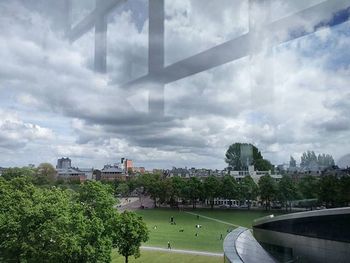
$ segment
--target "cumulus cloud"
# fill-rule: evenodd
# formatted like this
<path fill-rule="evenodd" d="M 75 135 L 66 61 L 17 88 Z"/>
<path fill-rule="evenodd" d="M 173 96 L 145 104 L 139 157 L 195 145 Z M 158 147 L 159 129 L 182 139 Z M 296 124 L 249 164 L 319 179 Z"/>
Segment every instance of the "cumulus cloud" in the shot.
<path fill-rule="evenodd" d="M 4 148 L 14 150 L 25 147 L 29 142 L 38 141 L 48 141 L 54 138 L 54 134 L 52 130 L 35 124 L 24 122 L 15 114 L 7 112 L 0 111 L 0 148 Z"/>
<path fill-rule="evenodd" d="M 139 0 L 137 4 L 119 8 L 110 15 L 108 29 L 108 73 L 105 77 L 92 71 L 93 31 L 71 45 L 57 25 L 60 18 L 53 14 L 49 5 L 39 5 L 32 1 L 16 1 L 1 3 L 0 29 L 2 33 L 0 37 L 0 92 L 5 95 L 0 98 L 0 109 L 16 112 L 14 116 L 0 118 L 0 148 L 29 148 L 40 153 L 51 161 L 60 156 L 71 156 L 84 166 L 102 166 L 104 162 L 116 162 L 120 156 L 127 156 L 148 167 L 195 166 L 218 168 L 224 167 L 224 153 L 229 144 L 238 141 L 255 143 L 269 159 L 275 163 L 287 161 L 290 154 L 297 156 L 307 149 L 331 153 L 336 157 L 346 154 L 347 138 L 350 134 L 349 119 L 349 53 L 348 48 L 350 39 L 348 22 L 333 28 L 325 28 L 317 33 L 271 48 L 268 42 L 276 36 L 274 32 L 262 32 L 259 36 L 268 39 L 267 44 L 255 37 L 255 42 L 247 43 L 253 52 L 250 56 L 165 85 L 165 117 L 149 116 L 145 103 L 150 84 L 141 84 L 137 90 L 126 90 L 121 84 L 147 73 L 148 37 L 147 2 Z M 222 1 L 218 4 L 211 1 L 194 0 L 166 1 L 165 42 L 167 65 L 249 32 L 249 7 L 246 1 Z M 321 2 L 316 0 L 307 4 L 303 1 L 274 1 L 268 21 L 275 21 L 301 9 Z M 74 24 L 93 8 L 84 2 L 82 11 L 75 13 Z M 315 19 L 293 21 L 308 31 Z M 21 157 L 24 162 L 38 161 L 25 157 L 29 151 L 23 151 Z M 320 10 L 320 16 L 328 17 L 327 10 Z M 287 32 L 278 32 L 281 38 L 286 37 Z M 42 145 L 41 140 L 50 141 L 47 145 Z"/>

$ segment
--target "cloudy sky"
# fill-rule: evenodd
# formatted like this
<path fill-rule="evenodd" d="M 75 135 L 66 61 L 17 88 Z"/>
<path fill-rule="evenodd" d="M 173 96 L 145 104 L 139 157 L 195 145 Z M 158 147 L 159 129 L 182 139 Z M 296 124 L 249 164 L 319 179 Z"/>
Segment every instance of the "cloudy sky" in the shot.
<path fill-rule="evenodd" d="M 50 162 L 55 165 L 57 157 L 70 156 L 75 166 L 101 168 L 104 164 L 118 162 L 123 156 L 134 160 L 135 165 L 150 168 L 192 167 L 225 168 L 224 155 L 227 148 L 232 142 L 251 142 L 261 150 L 264 156 L 275 164 L 287 163 L 291 154 L 298 159 L 303 151 L 312 150 L 318 153 L 330 153 L 337 159 L 350 152 L 350 21 L 330 28 L 327 24 L 318 32 L 278 45 L 270 45 L 273 38 L 286 38 L 291 28 L 308 31 L 321 19 L 328 19 L 332 14 L 331 10 L 319 9 L 316 15 L 307 19 L 297 19 L 285 27 L 286 31 L 277 33 L 264 30 L 263 24 L 278 20 L 305 8 L 324 2 L 320 0 L 300 1 L 283 1 L 273 0 L 268 9 L 266 4 L 255 6 L 249 15 L 248 2 L 243 0 L 165 0 L 165 66 L 174 63 L 249 32 L 249 23 L 254 23 L 258 33 L 248 42 L 250 55 L 211 69 L 165 85 L 165 111 L 163 117 L 148 115 L 148 87 L 144 85 L 133 91 L 123 89 L 123 84 L 148 73 L 148 0 L 131 0 L 110 13 L 108 18 L 107 57 L 107 75 L 93 73 L 94 35 L 93 29 L 72 44 L 66 39 L 60 27 L 65 22 L 60 14 L 60 1 L 28 0 L 0 1 L 0 167 L 20 166 L 32 163 Z M 94 8 L 94 0 L 73 0 L 72 25 L 76 24 Z"/>

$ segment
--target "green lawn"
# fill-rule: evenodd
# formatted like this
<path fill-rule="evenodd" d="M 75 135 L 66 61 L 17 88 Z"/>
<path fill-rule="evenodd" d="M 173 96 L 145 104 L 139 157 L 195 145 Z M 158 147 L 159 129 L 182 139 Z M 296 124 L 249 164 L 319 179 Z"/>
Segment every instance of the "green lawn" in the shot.
<path fill-rule="evenodd" d="M 218 263 L 223 262 L 223 257 L 217 257 L 201 256 L 185 254 L 171 253 L 167 252 L 149 251 L 141 251 L 141 256 L 137 260 L 133 257 L 129 257 L 129 262 L 132 263 L 136 262 L 137 263 L 179 263 L 177 262 L 186 263 Z M 124 263 L 124 257 L 120 256 L 116 251 L 113 251 L 112 256 L 112 263 Z"/>
<path fill-rule="evenodd" d="M 150 246 L 154 246 L 166 248 L 168 240 L 171 244 L 172 248 L 179 249 L 185 249 L 203 251 L 222 252 L 222 246 L 223 240 L 220 240 L 220 235 L 223 234 L 223 238 L 226 234 L 229 226 L 210 220 L 201 218 L 199 219 L 195 216 L 174 210 L 153 209 L 155 210 L 140 210 L 136 212 L 143 217 L 150 231 L 150 240 L 145 245 Z M 176 225 L 172 225 L 168 222 L 173 215 Z M 197 224 L 202 225 L 202 228 L 195 228 Z M 180 228 L 184 230 L 183 232 L 179 232 Z M 194 235 L 198 232 L 198 236 Z"/>
<path fill-rule="evenodd" d="M 208 219 L 202 218 L 197 219 L 197 217 L 182 211 L 166 209 L 151 209 L 149 210 L 138 210 L 137 213 L 143 217 L 150 231 L 150 240 L 144 245 L 149 246 L 154 246 L 166 248 L 168 240 L 171 244 L 172 248 L 216 252 L 223 252 L 223 240 L 219 240 L 222 233 L 224 238 L 228 229 L 233 229 L 234 227 Z M 228 222 L 237 225 L 244 226 L 250 228 L 254 219 L 268 215 L 274 212 L 239 210 L 219 210 L 197 209 L 198 210 L 188 211 L 191 212 Z M 176 225 L 171 225 L 169 222 L 171 216 L 175 218 Z M 202 228 L 198 229 L 194 226 L 198 224 L 202 225 Z M 184 232 L 179 232 L 180 228 L 184 230 Z M 198 236 L 194 235 L 198 232 Z"/>
<path fill-rule="evenodd" d="M 135 211 L 136 213 L 143 217 L 150 231 L 150 240 L 143 245 L 148 246 L 153 246 L 166 248 L 169 240 L 173 249 L 180 249 L 215 252 L 223 253 L 223 240 L 219 240 L 222 233 L 224 238 L 228 229 L 232 229 L 235 227 L 208 219 L 200 217 L 198 220 L 196 216 L 182 211 L 167 209 L 147 209 Z M 254 219 L 273 214 L 277 215 L 283 212 L 255 210 L 219 210 L 197 209 L 187 211 L 194 213 L 227 222 L 233 224 L 251 228 Z M 223 261 L 222 257 L 202 256 L 166 252 L 146 251 L 141 249 L 141 257 L 136 260 L 132 257 L 129 262 L 155 263 L 162 262 L 173 263 L 177 262 L 192 263 L 214 263 Z M 124 262 L 124 258 L 118 255 L 117 251 L 113 251 L 113 258 L 112 263 Z M 168 222 L 173 215 L 176 225 L 172 225 Z M 199 230 L 195 227 L 198 224 L 203 226 Z M 178 232 L 181 228 L 185 232 Z M 198 232 L 198 236 L 194 235 Z"/>
<path fill-rule="evenodd" d="M 192 211 L 195 213 L 218 219 L 224 221 L 237 225 L 249 228 L 252 228 L 252 224 L 255 219 L 259 218 L 273 214 L 275 215 L 279 215 L 283 214 L 283 211 L 275 211 L 253 210 L 237 210 L 233 209 L 229 210 L 216 210 L 202 209 L 198 209 L 200 210 Z"/>
<path fill-rule="evenodd" d="M 129 258 L 129 263 L 180 263 L 178 262 L 185 263 L 219 263 L 223 262 L 223 258 L 219 257 L 206 256 L 202 256 L 186 254 L 182 254 L 166 252 L 145 251 L 141 251 L 141 257 L 135 260 L 133 256 Z M 124 258 L 114 251 L 112 255 L 112 263 L 124 263 Z"/>

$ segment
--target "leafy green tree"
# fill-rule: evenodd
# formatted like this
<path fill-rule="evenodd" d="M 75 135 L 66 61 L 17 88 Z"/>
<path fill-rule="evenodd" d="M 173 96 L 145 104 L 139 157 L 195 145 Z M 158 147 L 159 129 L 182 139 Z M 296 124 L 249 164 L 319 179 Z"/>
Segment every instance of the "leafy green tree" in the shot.
<path fill-rule="evenodd" d="M 335 176 L 329 175 L 325 176 L 322 176 L 319 182 L 319 191 L 318 193 L 319 201 L 326 203 L 326 207 L 334 207 L 336 204 L 338 200 L 339 183 L 338 179 Z"/>
<path fill-rule="evenodd" d="M 310 175 L 309 175 L 300 179 L 297 187 L 300 193 L 304 199 L 312 199 L 317 198 L 318 192 L 318 187 L 319 187 L 317 178 L 314 177 Z"/>
<path fill-rule="evenodd" d="M 291 201 L 297 198 L 297 188 L 290 176 L 284 175 L 278 183 L 278 198 L 284 205 L 286 209 L 287 211 L 288 209 L 288 205 L 291 209 Z"/>
<path fill-rule="evenodd" d="M 149 232 L 146 225 L 140 216 L 139 218 L 134 212 L 124 211 L 120 216 L 120 218 L 117 223 L 115 227 L 116 227 L 116 243 L 119 253 L 125 257 L 125 263 L 128 263 L 129 256 L 133 256 L 136 258 L 140 256 L 140 252 L 139 248 L 140 248 L 142 242 L 146 242 L 149 237 Z"/>
<path fill-rule="evenodd" d="M 254 163 L 255 160 L 259 159 L 263 159 L 263 158 L 258 148 L 251 144 L 245 143 L 235 143 L 231 145 L 230 145 L 227 151 L 226 150 L 225 159 L 226 163 L 228 163 L 230 167 L 235 170 L 243 170 L 248 168 L 247 165 L 247 161 L 249 165 Z"/>
<path fill-rule="evenodd" d="M 258 159 L 254 161 L 254 165 L 256 170 L 261 171 L 274 171 L 274 167 L 271 163 L 271 162 L 265 159 Z"/>
<path fill-rule="evenodd" d="M 56 171 L 54 167 L 49 163 L 42 163 L 38 166 L 37 171 L 35 178 L 35 183 L 38 184 L 44 185 L 45 184 L 51 184 L 53 183 L 55 179 Z"/>
<path fill-rule="evenodd" d="M 225 159 L 226 163 L 230 166 L 230 169 L 237 170 L 247 170 L 249 165 L 254 165 L 257 170 L 263 171 L 273 170 L 273 166 L 268 160 L 264 159 L 261 153 L 256 146 L 246 143 L 235 143 L 230 145 L 225 155 Z"/>
<path fill-rule="evenodd" d="M 245 176 L 242 180 L 239 185 L 239 196 L 240 200 L 247 200 L 248 202 L 248 209 L 250 209 L 251 205 L 251 200 L 255 200 L 257 197 L 259 193 L 259 189 L 257 184 L 256 184 L 251 176 Z"/>
<path fill-rule="evenodd" d="M 231 176 L 227 175 L 223 177 L 221 185 L 221 188 L 219 189 L 219 193 L 221 193 L 221 197 L 231 200 L 233 199 L 237 199 L 239 196 L 239 188 L 238 184 L 234 178 Z M 232 205 L 232 201 L 229 202 L 230 208 Z"/>
<path fill-rule="evenodd" d="M 157 206 L 157 198 L 158 200 L 161 194 L 160 177 L 160 175 L 158 174 L 154 174 L 148 173 L 141 176 L 140 176 L 139 180 L 140 186 L 141 184 L 144 188 L 145 193 L 149 194 L 152 199 L 153 199 L 155 209 Z"/>
<path fill-rule="evenodd" d="M 184 194 L 185 183 L 184 179 L 178 176 L 175 176 L 171 178 L 172 182 L 172 188 L 173 190 L 171 198 L 171 203 L 176 204 L 176 207 L 179 200 L 185 197 Z"/>
<path fill-rule="evenodd" d="M 15 167 L 13 168 L 8 168 L 4 170 L 1 176 L 6 180 L 10 180 L 17 177 L 28 177 L 32 178 L 35 175 L 36 171 L 34 168 L 26 167 L 18 168 L 20 167 Z"/>
<path fill-rule="evenodd" d="M 209 200 L 211 208 L 212 210 L 214 206 L 214 200 L 215 198 L 220 196 L 221 185 L 220 182 L 217 177 L 213 176 L 208 176 L 210 177 L 205 178 L 203 185 L 203 194 L 206 199 Z"/>
<path fill-rule="evenodd" d="M 265 202 L 265 209 L 267 210 L 270 206 L 270 202 L 274 200 L 275 197 L 277 192 L 277 188 L 276 183 L 273 178 L 269 175 L 265 175 L 260 178 L 258 183 L 259 187 L 260 196 L 261 200 Z"/>
<path fill-rule="evenodd" d="M 191 200 L 194 210 L 196 208 L 197 200 L 201 198 L 203 195 L 203 186 L 201 181 L 196 177 L 191 177 L 185 186 L 184 190 L 184 194 L 187 199 Z"/>
<path fill-rule="evenodd" d="M 55 263 L 66 262 L 70 263 L 77 262 L 87 262 L 91 263 L 104 262 L 111 262 L 111 250 L 117 239 L 115 228 L 118 218 L 117 211 L 112 207 L 115 202 L 110 189 L 100 183 L 88 182 L 79 186 L 78 192 L 54 187 L 48 188 L 38 187 L 33 184 L 31 178 L 26 176 L 19 176 L 10 180 L 0 179 L 0 236 L 0 262 L 51 262 Z"/>
<path fill-rule="evenodd" d="M 314 151 L 306 151 L 308 152 L 304 152 L 301 157 L 301 161 L 300 166 L 303 168 L 309 168 L 307 169 L 314 168 L 316 165 L 317 167 L 318 168 L 325 168 L 330 166 L 334 166 L 335 164 L 333 157 L 329 154 L 320 154 L 317 156 Z"/>
<path fill-rule="evenodd" d="M 119 184 L 116 190 L 117 194 L 120 194 L 122 196 L 127 196 L 129 194 L 130 188 L 129 190 L 129 185 L 126 183 L 123 183 Z"/>
<path fill-rule="evenodd" d="M 159 202 L 162 203 L 170 203 L 170 200 L 173 195 L 173 189 L 172 180 L 169 178 L 165 178 L 159 182 L 159 188 L 160 186 L 159 193 Z"/>
<path fill-rule="evenodd" d="M 348 176 L 344 176 L 339 179 L 339 203 L 343 206 L 349 206 L 350 202 L 350 177 Z"/>

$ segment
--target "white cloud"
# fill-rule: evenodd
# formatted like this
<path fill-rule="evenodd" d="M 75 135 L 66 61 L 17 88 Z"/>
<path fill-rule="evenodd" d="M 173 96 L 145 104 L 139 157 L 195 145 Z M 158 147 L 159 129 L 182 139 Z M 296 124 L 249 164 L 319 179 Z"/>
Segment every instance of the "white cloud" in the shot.
<path fill-rule="evenodd" d="M 331 29 L 327 28 L 318 33 L 256 54 L 166 85 L 166 117 L 158 119 L 145 113 L 144 97 L 147 92 L 147 86 L 142 86 L 140 92 L 121 89 L 118 85 L 108 85 L 109 81 L 121 83 L 146 73 L 148 20 L 140 28 L 130 10 L 117 12 L 109 25 L 108 42 L 108 64 L 111 71 L 107 78 L 93 73 L 91 69 L 93 49 L 93 32 L 71 45 L 51 26 L 49 21 L 38 13 L 27 9 L 18 3 L 1 5 L 6 11 L 1 11 L 0 55 L 2 62 L 0 69 L 0 90 L 9 95 L 0 97 L 0 147 L 8 149 L 23 149 L 16 155 L 0 154 L 6 164 L 13 164 L 8 158 L 18 158 L 25 162 L 53 161 L 61 155 L 73 157 L 84 166 L 101 166 L 106 162 L 116 162 L 119 157 L 126 156 L 147 167 L 198 166 L 222 168 L 225 150 L 230 143 L 244 141 L 255 143 L 269 159 L 276 163 L 288 161 L 290 153 L 296 156 L 309 149 L 331 153 L 337 157 L 347 153 L 349 130 L 345 124 L 349 119 L 349 63 L 349 23 Z M 198 1 L 166 1 L 166 36 L 167 64 L 192 55 L 240 35 L 247 30 L 248 21 L 246 1 L 239 1 L 233 6 L 230 1 L 224 1 L 219 5 Z M 283 6 L 285 15 L 295 8 Z M 56 127 L 50 120 L 65 123 Z M 38 153 L 35 157 L 29 156 L 32 151 Z M 16 111 L 18 115 L 5 112 Z"/>

